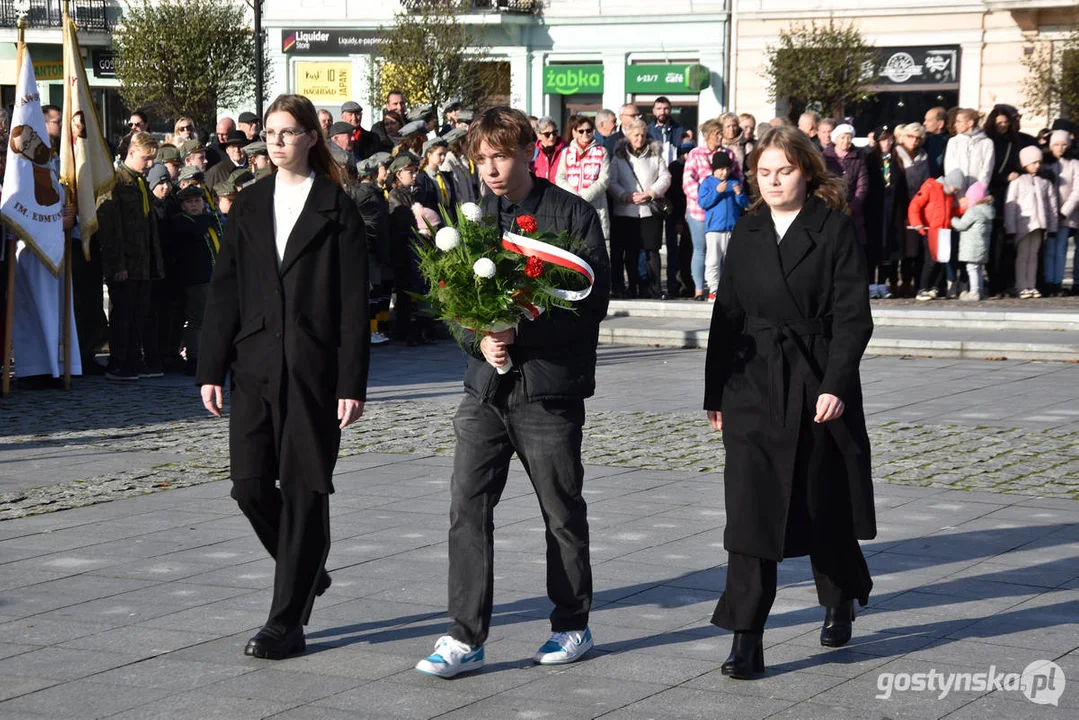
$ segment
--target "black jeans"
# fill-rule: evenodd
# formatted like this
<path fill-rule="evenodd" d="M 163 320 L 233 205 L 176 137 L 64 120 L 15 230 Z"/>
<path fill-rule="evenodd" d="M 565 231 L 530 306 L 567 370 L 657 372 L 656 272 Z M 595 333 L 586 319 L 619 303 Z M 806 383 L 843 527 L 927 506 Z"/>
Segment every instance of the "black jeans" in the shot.
<path fill-rule="evenodd" d="M 637 297 L 641 283 L 638 270 L 638 258 L 641 248 L 639 222 L 638 218 L 619 216 L 612 216 L 611 221 L 610 251 L 611 273 L 611 290 L 617 293 L 624 293 L 627 289 L 627 274 L 628 276 L 628 290 L 630 297 Z"/>
<path fill-rule="evenodd" d="M 123 370 L 135 371 L 142 356 L 142 334 L 148 307 L 150 303 L 151 281 L 143 279 L 129 279 L 122 281 L 113 281 L 108 284 L 110 301 L 112 306 L 109 322 L 110 364 Z"/>
<path fill-rule="evenodd" d="M 585 413 L 583 399 L 528 402 L 517 370 L 501 378 L 498 392 L 489 404 L 466 394 L 454 419 L 456 446 L 452 481 L 449 541 L 449 614 L 453 622 L 449 632 L 454 638 L 475 648 L 483 644 L 488 636 L 493 604 L 493 513 L 506 484 L 511 457 L 516 450 L 536 492 L 546 527 L 547 594 L 555 606 L 550 616 L 552 632 L 579 630 L 586 628 L 593 595 L 586 503 L 582 495 L 583 475 L 581 446 Z"/>

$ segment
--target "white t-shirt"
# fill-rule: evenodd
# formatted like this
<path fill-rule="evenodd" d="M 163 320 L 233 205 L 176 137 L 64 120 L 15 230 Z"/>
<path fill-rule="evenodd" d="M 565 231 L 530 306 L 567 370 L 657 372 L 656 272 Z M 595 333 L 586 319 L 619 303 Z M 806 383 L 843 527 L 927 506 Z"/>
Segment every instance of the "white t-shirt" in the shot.
<path fill-rule="evenodd" d="M 305 180 L 297 185 L 291 185 L 281 182 L 279 177 L 275 185 L 273 214 L 274 218 L 274 229 L 277 253 L 278 265 L 282 262 L 289 237 L 306 202 L 316 174 L 312 171 Z"/>
<path fill-rule="evenodd" d="M 777 244 L 781 241 L 798 215 L 800 211 L 778 213 L 772 209 L 771 214 L 776 231 L 777 239 Z"/>

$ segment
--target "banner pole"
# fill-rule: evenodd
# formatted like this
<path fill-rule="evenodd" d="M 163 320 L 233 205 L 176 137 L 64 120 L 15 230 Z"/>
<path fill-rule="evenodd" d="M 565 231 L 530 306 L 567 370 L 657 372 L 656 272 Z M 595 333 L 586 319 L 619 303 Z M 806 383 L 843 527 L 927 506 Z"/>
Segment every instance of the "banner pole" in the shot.
<path fill-rule="evenodd" d="M 6 258 L 8 265 L 5 305 L 5 312 L 2 378 L 0 378 L 0 394 L 4 398 L 8 397 L 10 390 L 10 378 L 12 355 L 14 307 L 14 294 L 16 259 L 16 242 L 13 234 L 6 233 Z M 26 15 L 20 15 L 17 21 L 18 40 L 17 45 L 17 54 L 16 77 L 20 75 L 23 59 L 23 51 L 25 47 L 25 32 L 28 25 Z"/>

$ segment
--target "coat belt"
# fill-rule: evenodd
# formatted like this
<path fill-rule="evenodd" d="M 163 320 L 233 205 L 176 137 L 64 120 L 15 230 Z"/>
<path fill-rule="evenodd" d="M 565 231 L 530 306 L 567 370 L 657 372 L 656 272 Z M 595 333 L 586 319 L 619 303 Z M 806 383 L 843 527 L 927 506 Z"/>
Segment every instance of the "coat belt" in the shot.
<path fill-rule="evenodd" d="M 791 347 L 801 355 L 808 373 L 820 383 L 822 378 L 815 367 L 813 358 L 802 338 L 813 336 L 831 337 L 831 317 L 795 319 L 784 321 L 775 321 L 763 318 L 747 316 L 744 323 L 744 332 L 754 336 L 766 332 L 770 332 L 773 351 L 769 358 L 769 402 L 772 419 L 781 426 L 785 424 L 786 404 L 788 390 L 785 378 L 785 371 L 789 366 L 787 352 Z M 862 451 L 846 423 L 841 420 L 835 420 L 826 424 L 843 454 L 857 454 Z"/>
<path fill-rule="evenodd" d="M 812 336 L 829 336 L 831 327 L 830 317 L 822 318 L 806 318 L 778 321 L 758 317 L 746 316 L 744 324 L 744 332 L 755 337 L 764 333 L 769 333 L 772 346 L 768 359 L 769 387 L 769 406 L 772 419 L 781 426 L 785 424 L 786 404 L 788 393 L 786 373 L 790 366 L 787 353 L 791 351 L 798 352 L 812 372 L 813 362 L 808 349 L 802 338 Z"/>

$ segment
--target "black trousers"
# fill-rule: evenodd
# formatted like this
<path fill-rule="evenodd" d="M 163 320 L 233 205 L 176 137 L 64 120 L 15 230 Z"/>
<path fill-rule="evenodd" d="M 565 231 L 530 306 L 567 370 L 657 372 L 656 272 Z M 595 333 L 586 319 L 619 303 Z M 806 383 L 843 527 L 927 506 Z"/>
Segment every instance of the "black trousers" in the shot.
<path fill-rule="evenodd" d="M 275 562 L 274 592 L 267 625 L 282 631 L 308 622 L 313 605 L 317 581 L 327 559 L 330 546 L 329 495 L 311 491 L 298 474 L 282 474 L 279 489 L 274 477 L 242 478 L 234 477 L 231 495 L 250 522 L 259 539 Z M 240 416 L 253 430 L 272 423 L 274 408 L 262 398 L 234 387 L 231 399 L 233 423 Z M 230 436 L 243 435 L 230 428 Z"/>
<path fill-rule="evenodd" d="M 626 291 L 628 274 L 628 289 L 631 297 L 637 296 L 641 282 L 639 274 L 638 261 L 641 245 L 639 218 L 611 216 L 610 252 L 611 272 L 611 290 L 620 293 Z"/>
<path fill-rule="evenodd" d="M 110 363 L 122 369 L 134 371 L 142 357 L 142 334 L 148 307 L 150 303 L 151 281 L 143 279 L 129 279 L 122 281 L 109 282 L 109 295 L 112 308 L 109 320 Z"/>
<path fill-rule="evenodd" d="M 275 561 L 274 595 L 266 625 L 282 630 L 308 623 L 314 600 L 317 580 L 327 558 L 330 544 L 328 495 L 307 490 L 301 481 L 283 482 L 281 489 L 277 488 L 273 479 L 234 480 L 231 494 L 254 529 L 259 539 Z"/>
<path fill-rule="evenodd" d="M 713 624 L 730 631 L 762 633 L 776 595 L 777 585 L 777 561 L 733 553 L 729 555 L 725 590 L 718 603 L 711 620 Z M 871 582 L 867 565 L 857 541 L 851 537 L 848 541 L 814 549 L 810 555 L 819 604 L 825 607 L 836 607 L 847 601 L 857 599 L 864 605 L 867 600 Z"/>
<path fill-rule="evenodd" d="M 466 394 L 454 419 L 456 448 L 451 486 L 451 525 L 449 533 L 449 615 L 453 621 L 449 633 L 456 639 L 473 647 L 481 646 L 488 636 L 493 606 L 494 564 L 493 513 L 506 484 L 510 461 L 515 450 L 529 476 L 539 501 L 545 525 L 548 596 L 554 605 L 550 618 L 553 632 L 580 630 L 586 628 L 593 595 L 586 503 L 582 495 L 583 475 L 581 448 L 585 412 L 583 400 L 528 402 L 517 370 L 499 379 L 500 387 L 492 402 L 486 404 Z"/>
<path fill-rule="evenodd" d="M 86 259 L 83 253 L 81 239 L 72 239 L 72 278 L 73 294 L 72 299 L 75 322 L 80 348 L 84 363 L 95 356 L 94 349 L 106 339 L 106 330 L 107 322 L 103 307 L 104 297 L 100 245 L 95 234 L 90 241 L 90 260 Z"/>

